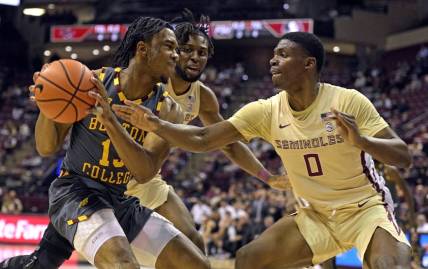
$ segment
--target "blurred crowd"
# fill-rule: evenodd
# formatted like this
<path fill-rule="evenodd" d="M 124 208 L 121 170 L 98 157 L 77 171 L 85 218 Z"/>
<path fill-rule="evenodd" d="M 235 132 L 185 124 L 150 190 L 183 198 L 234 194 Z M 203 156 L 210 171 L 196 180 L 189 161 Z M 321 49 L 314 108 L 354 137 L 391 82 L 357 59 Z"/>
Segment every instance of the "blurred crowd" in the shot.
<path fill-rule="evenodd" d="M 237 249 L 252 240 L 281 217 L 295 212 L 295 202 L 292 193 L 275 191 L 248 175 L 233 164 L 219 151 L 206 154 L 192 154 L 176 148 L 163 166 L 162 173 L 168 182 L 173 185 L 188 207 L 205 241 L 208 254 L 223 257 L 233 257 Z M 428 110 L 424 109 L 428 106 L 428 49 L 423 47 L 413 61 L 401 62 L 390 68 L 373 68 L 366 70 L 347 70 L 347 75 L 341 75 L 326 68 L 321 81 L 337 83 L 348 88 L 354 88 L 365 94 L 374 104 L 380 113 L 408 144 L 413 156 L 413 168 L 400 172 L 410 185 L 416 207 L 418 232 L 428 232 L 427 216 L 428 212 Z M 26 86 L 15 84 L 2 88 L 0 75 L 0 189 L 2 213 L 47 213 L 47 188 L 56 175 L 58 160 L 64 155 L 64 149 L 56 156 L 42 159 L 35 150 L 33 131 L 38 111 L 35 105 L 29 100 Z M 228 68 L 217 69 L 213 67 L 208 67 L 201 79 L 214 90 L 219 100 L 222 113 L 226 118 L 244 104 L 257 99 L 273 95 L 275 91 L 269 77 L 254 80 L 249 77 L 240 63 Z M 280 160 L 270 145 L 260 140 L 250 142 L 249 147 L 268 169 L 275 173 L 283 172 Z M 409 222 L 402 190 L 397 189 L 397 196 L 400 222 L 404 225 Z"/>

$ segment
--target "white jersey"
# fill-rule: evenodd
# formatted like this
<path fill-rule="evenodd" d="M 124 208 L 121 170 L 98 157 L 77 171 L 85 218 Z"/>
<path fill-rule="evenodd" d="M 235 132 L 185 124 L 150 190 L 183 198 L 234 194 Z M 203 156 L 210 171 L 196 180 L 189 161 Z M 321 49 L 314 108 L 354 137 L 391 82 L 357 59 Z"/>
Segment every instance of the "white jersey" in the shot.
<path fill-rule="evenodd" d="M 169 79 L 166 89 L 171 98 L 179 104 L 184 113 L 184 124 L 187 124 L 199 115 L 200 105 L 200 88 L 203 83 L 198 81 L 192 83 L 189 90 L 183 94 L 179 95 L 176 95 L 173 89 L 171 81 Z"/>
<path fill-rule="evenodd" d="M 295 194 L 300 202 L 302 198 L 311 204 L 324 207 L 337 208 L 343 205 L 360 201 L 378 194 L 387 202 L 391 201 L 389 191 L 385 186 L 384 179 L 377 173 L 371 156 L 357 148 L 345 142 L 343 137 L 339 134 L 334 121 L 329 119 L 331 107 L 348 114 L 355 116 L 361 134 L 368 136 L 373 136 L 388 125 L 378 113 L 370 101 L 359 92 L 323 83 L 318 95 L 314 102 L 303 111 L 294 111 L 289 105 L 287 92 L 283 91 L 268 99 L 251 103 L 245 106 L 233 116 L 229 120 L 243 136 L 247 140 L 257 137 L 262 138 L 274 146 L 277 153 L 281 158 L 289 176 Z"/>
<path fill-rule="evenodd" d="M 135 179 L 131 179 L 127 186 L 126 195 L 134 196 L 139 198 L 142 205 L 151 209 L 155 209 L 162 205 L 167 199 L 170 188 L 162 178 L 159 171 L 157 175 L 151 180 L 144 184 L 139 184 Z M 199 116 L 200 104 L 200 88 L 203 82 L 197 81 L 192 83 L 189 90 L 183 94 L 179 95 L 176 95 L 172 87 L 171 79 L 169 80 L 166 86 L 166 90 L 171 98 L 179 104 L 184 113 L 184 123 L 187 124 L 195 118 Z"/>

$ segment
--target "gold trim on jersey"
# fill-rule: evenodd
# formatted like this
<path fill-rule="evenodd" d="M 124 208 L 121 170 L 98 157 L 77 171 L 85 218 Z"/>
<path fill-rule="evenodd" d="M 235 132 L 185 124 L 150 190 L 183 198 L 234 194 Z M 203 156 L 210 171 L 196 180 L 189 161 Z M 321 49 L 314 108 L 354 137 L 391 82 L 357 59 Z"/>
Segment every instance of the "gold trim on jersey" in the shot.
<path fill-rule="evenodd" d="M 119 99 L 122 103 L 126 100 L 126 97 L 122 90 L 121 86 L 120 77 L 120 73 L 122 70 L 122 68 L 120 67 L 115 67 L 114 70 L 115 74 L 114 75 L 113 85 L 117 87 L 117 92 Z M 135 100 L 133 100 L 133 102 L 139 105 L 150 98 L 155 94 L 155 92 L 152 88 L 152 91 L 147 95 L 139 99 Z M 156 85 L 158 86 L 161 84 L 159 83 Z"/>
<path fill-rule="evenodd" d="M 88 220 L 88 216 L 84 215 L 81 215 L 74 219 L 71 219 L 67 220 L 67 224 L 70 226 L 75 224 L 81 222 Z"/>
<path fill-rule="evenodd" d="M 120 88 L 120 76 L 121 68 L 119 67 L 115 67 L 117 68 L 114 68 L 115 75 L 114 80 L 113 82 L 114 86 L 119 86 Z"/>
<path fill-rule="evenodd" d="M 100 81 L 103 82 L 104 82 L 106 67 L 102 67 L 100 74 L 98 76 Z"/>
<path fill-rule="evenodd" d="M 156 112 L 158 112 L 158 114 L 161 110 L 163 104 L 166 97 L 170 95 L 169 94 L 165 89 L 164 91 L 161 97 L 160 97 L 156 107 Z"/>
<path fill-rule="evenodd" d="M 123 92 L 118 92 L 118 96 L 120 101 L 122 102 L 126 100 L 126 98 Z"/>

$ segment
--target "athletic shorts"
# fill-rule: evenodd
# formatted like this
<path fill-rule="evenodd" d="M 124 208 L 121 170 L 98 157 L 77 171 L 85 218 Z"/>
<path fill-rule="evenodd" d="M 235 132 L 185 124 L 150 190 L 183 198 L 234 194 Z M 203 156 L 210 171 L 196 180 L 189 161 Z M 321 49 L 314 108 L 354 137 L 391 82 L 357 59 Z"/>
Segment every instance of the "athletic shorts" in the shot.
<path fill-rule="evenodd" d="M 339 209 L 334 210 L 316 209 L 312 206 L 299 209 L 295 219 L 299 229 L 314 254 L 312 264 L 318 264 L 354 247 L 358 250 L 359 258 L 363 261 L 364 254 L 377 227 L 382 228 L 392 235 L 397 241 L 410 245 L 405 235 L 398 225 L 393 214 L 381 200 L 379 196 L 375 196 L 366 200 L 347 205 Z"/>
<path fill-rule="evenodd" d="M 135 239 L 149 218 L 153 211 L 140 205 L 139 200 L 134 197 L 127 197 L 122 193 L 117 193 L 107 185 L 97 181 L 76 175 L 66 175 L 53 181 L 49 190 L 49 215 L 51 222 L 60 235 L 67 239 L 68 242 L 73 243 L 78 223 L 87 221 L 92 214 L 102 209 L 112 209 L 116 218 L 124 232 L 129 242 Z"/>
<path fill-rule="evenodd" d="M 153 210 L 159 207 L 164 204 L 167 200 L 169 191 L 172 187 L 163 180 L 159 174 L 152 179 L 148 182 L 144 184 L 139 184 L 134 180 L 130 180 L 127 186 L 127 191 L 124 193 L 127 195 L 137 197 L 140 201 L 141 205 Z"/>

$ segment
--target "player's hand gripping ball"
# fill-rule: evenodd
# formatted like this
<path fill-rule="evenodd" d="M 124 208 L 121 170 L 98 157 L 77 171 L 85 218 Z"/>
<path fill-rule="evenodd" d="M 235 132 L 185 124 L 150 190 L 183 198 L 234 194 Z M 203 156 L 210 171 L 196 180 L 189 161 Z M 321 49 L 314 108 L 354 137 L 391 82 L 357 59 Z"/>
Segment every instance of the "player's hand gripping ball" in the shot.
<path fill-rule="evenodd" d="M 84 65 L 77 61 L 69 59 L 63 59 L 51 63 L 39 73 L 35 81 L 34 90 L 35 99 L 39 108 L 45 117 L 60 123 L 73 123 L 79 121 L 87 115 L 87 110 L 94 106 L 96 101 L 88 95 L 89 91 L 97 89 L 91 80 L 92 72 Z"/>

